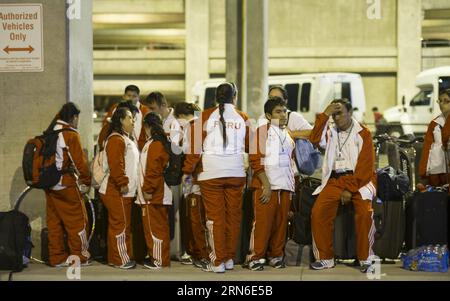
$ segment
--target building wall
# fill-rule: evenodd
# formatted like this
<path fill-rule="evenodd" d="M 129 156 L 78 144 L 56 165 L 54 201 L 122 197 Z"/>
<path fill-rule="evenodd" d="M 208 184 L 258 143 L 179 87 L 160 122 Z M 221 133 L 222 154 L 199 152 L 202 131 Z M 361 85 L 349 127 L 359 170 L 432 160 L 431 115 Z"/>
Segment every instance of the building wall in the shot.
<path fill-rule="evenodd" d="M 362 74 L 366 92 L 367 108 L 371 108 L 375 103 L 382 109 L 396 104 L 396 86 L 397 54 L 396 46 L 397 42 L 397 6 L 396 1 L 380 1 L 381 7 L 381 18 L 373 20 L 368 18 L 367 13 L 369 6 L 366 1 L 354 0 L 325 0 L 321 1 L 307 0 L 270 0 L 269 5 L 269 74 L 278 74 L 324 72 L 353 72 Z M 222 75 L 225 71 L 225 21 L 224 0 L 213 0 L 210 6 L 210 75 Z M 365 113 L 370 119 L 371 112 Z"/>
<path fill-rule="evenodd" d="M 44 72 L 24 72 L 0 73 L 0 102 L 2 106 L 0 114 L 0 211 L 7 211 L 13 206 L 20 193 L 26 186 L 23 177 L 21 162 L 23 149 L 28 139 L 41 134 L 48 126 L 63 104 L 70 100 L 74 101 L 79 105 L 82 112 L 80 119 L 80 132 L 85 150 L 91 151 L 93 146 L 91 129 L 93 100 L 92 85 L 92 55 L 92 30 L 90 30 L 91 10 L 91 0 L 83 1 L 81 19 L 72 24 L 72 40 L 69 39 L 70 30 L 66 31 L 69 22 L 66 16 L 66 1 L 56 0 L 39 1 L 27 0 L 3 0 L 2 3 L 43 3 Z M 45 197 L 42 190 L 33 190 L 25 199 L 20 209 L 28 215 L 33 229 L 32 237 L 35 248 L 32 256 L 40 257 L 40 229 L 46 225 L 45 204 Z M 69 60 L 69 50 L 72 46 L 71 53 Z"/>

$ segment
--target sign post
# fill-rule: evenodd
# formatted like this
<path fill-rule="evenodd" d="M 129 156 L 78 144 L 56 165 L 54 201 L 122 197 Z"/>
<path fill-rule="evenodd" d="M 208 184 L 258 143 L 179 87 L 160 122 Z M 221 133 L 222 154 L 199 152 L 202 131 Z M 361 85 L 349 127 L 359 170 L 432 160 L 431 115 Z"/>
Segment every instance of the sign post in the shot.
<path fill-rule="evenodd" d="M 0 72 L 41 72 L 44 70 L 43 47 L 43 27 L 42 4 L 36 3 L 28 4 L 0 4 Z"/>

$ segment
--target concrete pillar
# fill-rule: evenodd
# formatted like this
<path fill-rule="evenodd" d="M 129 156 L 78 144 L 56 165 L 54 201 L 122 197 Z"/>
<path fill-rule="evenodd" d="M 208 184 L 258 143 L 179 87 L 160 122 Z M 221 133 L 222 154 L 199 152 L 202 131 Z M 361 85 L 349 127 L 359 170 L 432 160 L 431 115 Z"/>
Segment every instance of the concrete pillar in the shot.
<path fill-rule="evenodd" d="M 185 97 L 187 101 L 193 101 L 192 90 L 196 81 L 201 80 L 209 79 L 209 1 L 199 0 L 186 0 L 185 4 L 186 38 L 186 56 L 185 60 L 186 64 L 185 73 L 186 78 L 185 83 Z"/>
<path fill-rule="evenodd" d="M 3 0 L 2 3 L 43 3 L 43 72 L 22 72 L 0 73 L 0 102 L 2 106 L 0 113 L 0 143 L 1 147 L 0 158 L 0 211 L 9 210 L 20 193 L 25 187 L 21 164 L 23 148 L 27 140 L 43 132 L 62 105 L 70 99 L 79 104 L 82 111 L 80 123 L 80 133 L 83 140 L 83 147 L 91 151 L 93 146 L 93 140 L 91 132 L 93 99 L 92 90 L 92 29 L 91 24 L 92 0 L 74 1 L 82 4 L 77 8 L 72 7 L 72 17 L 80 16 L 80 19 L 69 20 L 67 16 L 69 5 L 64 1 Z M 45 226 L 45 200 L 43 191 L 36 190 L 27 197 L 20 209 L 29 216 L 33 229 L 32 238 L 36 247 L 33 252 L 34 256 L 39 257 L 40 244 L 39 239 L 40 228 Z"/>
<path fill-rule="evenodd" d="M 246 109 L 246 97 L 245 68 L 244 57 L 245 59 L 244 49 L 245 45 L 244 40 L 245 30 L 243 12 L 243 8 L 244 0 L 227 0 L 225 4 L 226 14 L 226 77 L 227 81 L 235 83 L 239 91 L 238 100 L 238 107 L 245 111 Z"/>
<path fill-rule="evenodd" d="M 246 13 L 246 23 L 247 28 L 246 39 L 246 56 L 247 64 L 246 69 L 247 79 L 247 103 L 246 112 L 253 118 L 258 118 L 263 112 L 263 105 L 267 98 L 268 86 L 268 0 L 247 0 Z"/>
<path fill-rule="evenodd" d="M 421 70 L 421 34 L 422 12 L 422 0 L 397 0 L 397 39 L 398 57 L 397 61 L 398 66 L 397 70 L 397 100 L 399 104 L 404 95 L 407 102 L 414 95 L 417 90 L 415 87 L 415 77 Z"/>
<path fill-rule="evenodd" d="M 239 90 L 238 107 L 242 110 L 248 113 L 250 117 L 257 118 L 263 111 L 263 106 L 267 93 L 268 59 L 268 0 L 228 0 L 226 3 L 226 75 L 227 81 L 232 81 L 236 83 Z"/>
<path fill-rule="evenodd" d="M 71 19 L 67 18 L 68 36 L 66 36 L 68 59 L 66 63 L 68 67 L 67 72 L 68 87 L 67 88 L 67 100 L 76 103 L 80 108 L 81 112 L 79 126 L 83 146 L 88 153 L 88 158 L 93 157 L 93 147 L 94 143 L 93 128 L 93 107 L 94 103 L 93 96 L 93 39 L 92 16 L 92 0 L 84 0 L 79 7 L 80 10 L 79 19 L 75 18 Z M 70 6 L 67 9 L 69 16 L 74 13 Z M 77 8 L 74 5 L 73 9 Z"/>

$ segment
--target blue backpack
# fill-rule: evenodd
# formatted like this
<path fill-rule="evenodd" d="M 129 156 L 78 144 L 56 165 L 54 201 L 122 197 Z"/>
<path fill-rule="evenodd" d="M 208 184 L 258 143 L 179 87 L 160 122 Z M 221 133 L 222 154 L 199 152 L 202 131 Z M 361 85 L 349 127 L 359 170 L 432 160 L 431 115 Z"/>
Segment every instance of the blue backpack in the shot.
<path fill-rule="evenodd" d="M 315 148 L 309 140 L 300 138 L 295 140 L 295 161 L 298 169 L 300 173 L 309 176 L 313 175 L 316 170 L 321 167 L 322 163 L 322 158 L 321 154 L 319 150 Z M 289 123 L 289 120 L 291 112 L 290 110 L 288 113 L 287 123 Z"/>
<path fill-rule="evenodd" d="M 322 163 L 322 157 L 320 151 L 313 146 L 311 142 L 305 139 L 296 139 L 295 154 L 296 161 L 298 169 L 300 173 L 306 175 L 311 176 L 317 169 L 321 167 Z"/>

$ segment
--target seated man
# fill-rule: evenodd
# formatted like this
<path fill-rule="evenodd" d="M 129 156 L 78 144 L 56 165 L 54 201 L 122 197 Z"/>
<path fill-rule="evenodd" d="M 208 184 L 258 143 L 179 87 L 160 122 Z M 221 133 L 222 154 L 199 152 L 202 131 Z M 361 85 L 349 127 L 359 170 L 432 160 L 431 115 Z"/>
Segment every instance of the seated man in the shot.
<path fill-rule="evenodd" d="M 373 211 L 371 207 L 371 202 L 376 193 L 375 183 L 376 175 L 374 167 L 374 150 L 372 138 L 369 130 L 352 118 L 352 105 L 347 99 L 338 99 L 331 102 L 324 112 L 317 117 L 310 139 L 313 144 L 318 145 L 324 136 L 326 140 L 326 149 L 322 171 L 322 183 L 312 195 L 319 195 L 313 207 L 311 216 L 313 243 L 313 250 L 316 261 L 309 266 L 313 269 L 320 270 L 334 267 L 333 236 L 334 220 L 340 203 L 345 204 L 353 202 L 355 210 L 355 218 L 357 249 L 357 257 L 361 264 L 361 271 L 365 273 L 371 265 L 369 256 L 374 255 L 372 250 L 375 228 L 372 217 Z M 331 115 L 335 125 L 329 128 L 329 119 Z"/>

